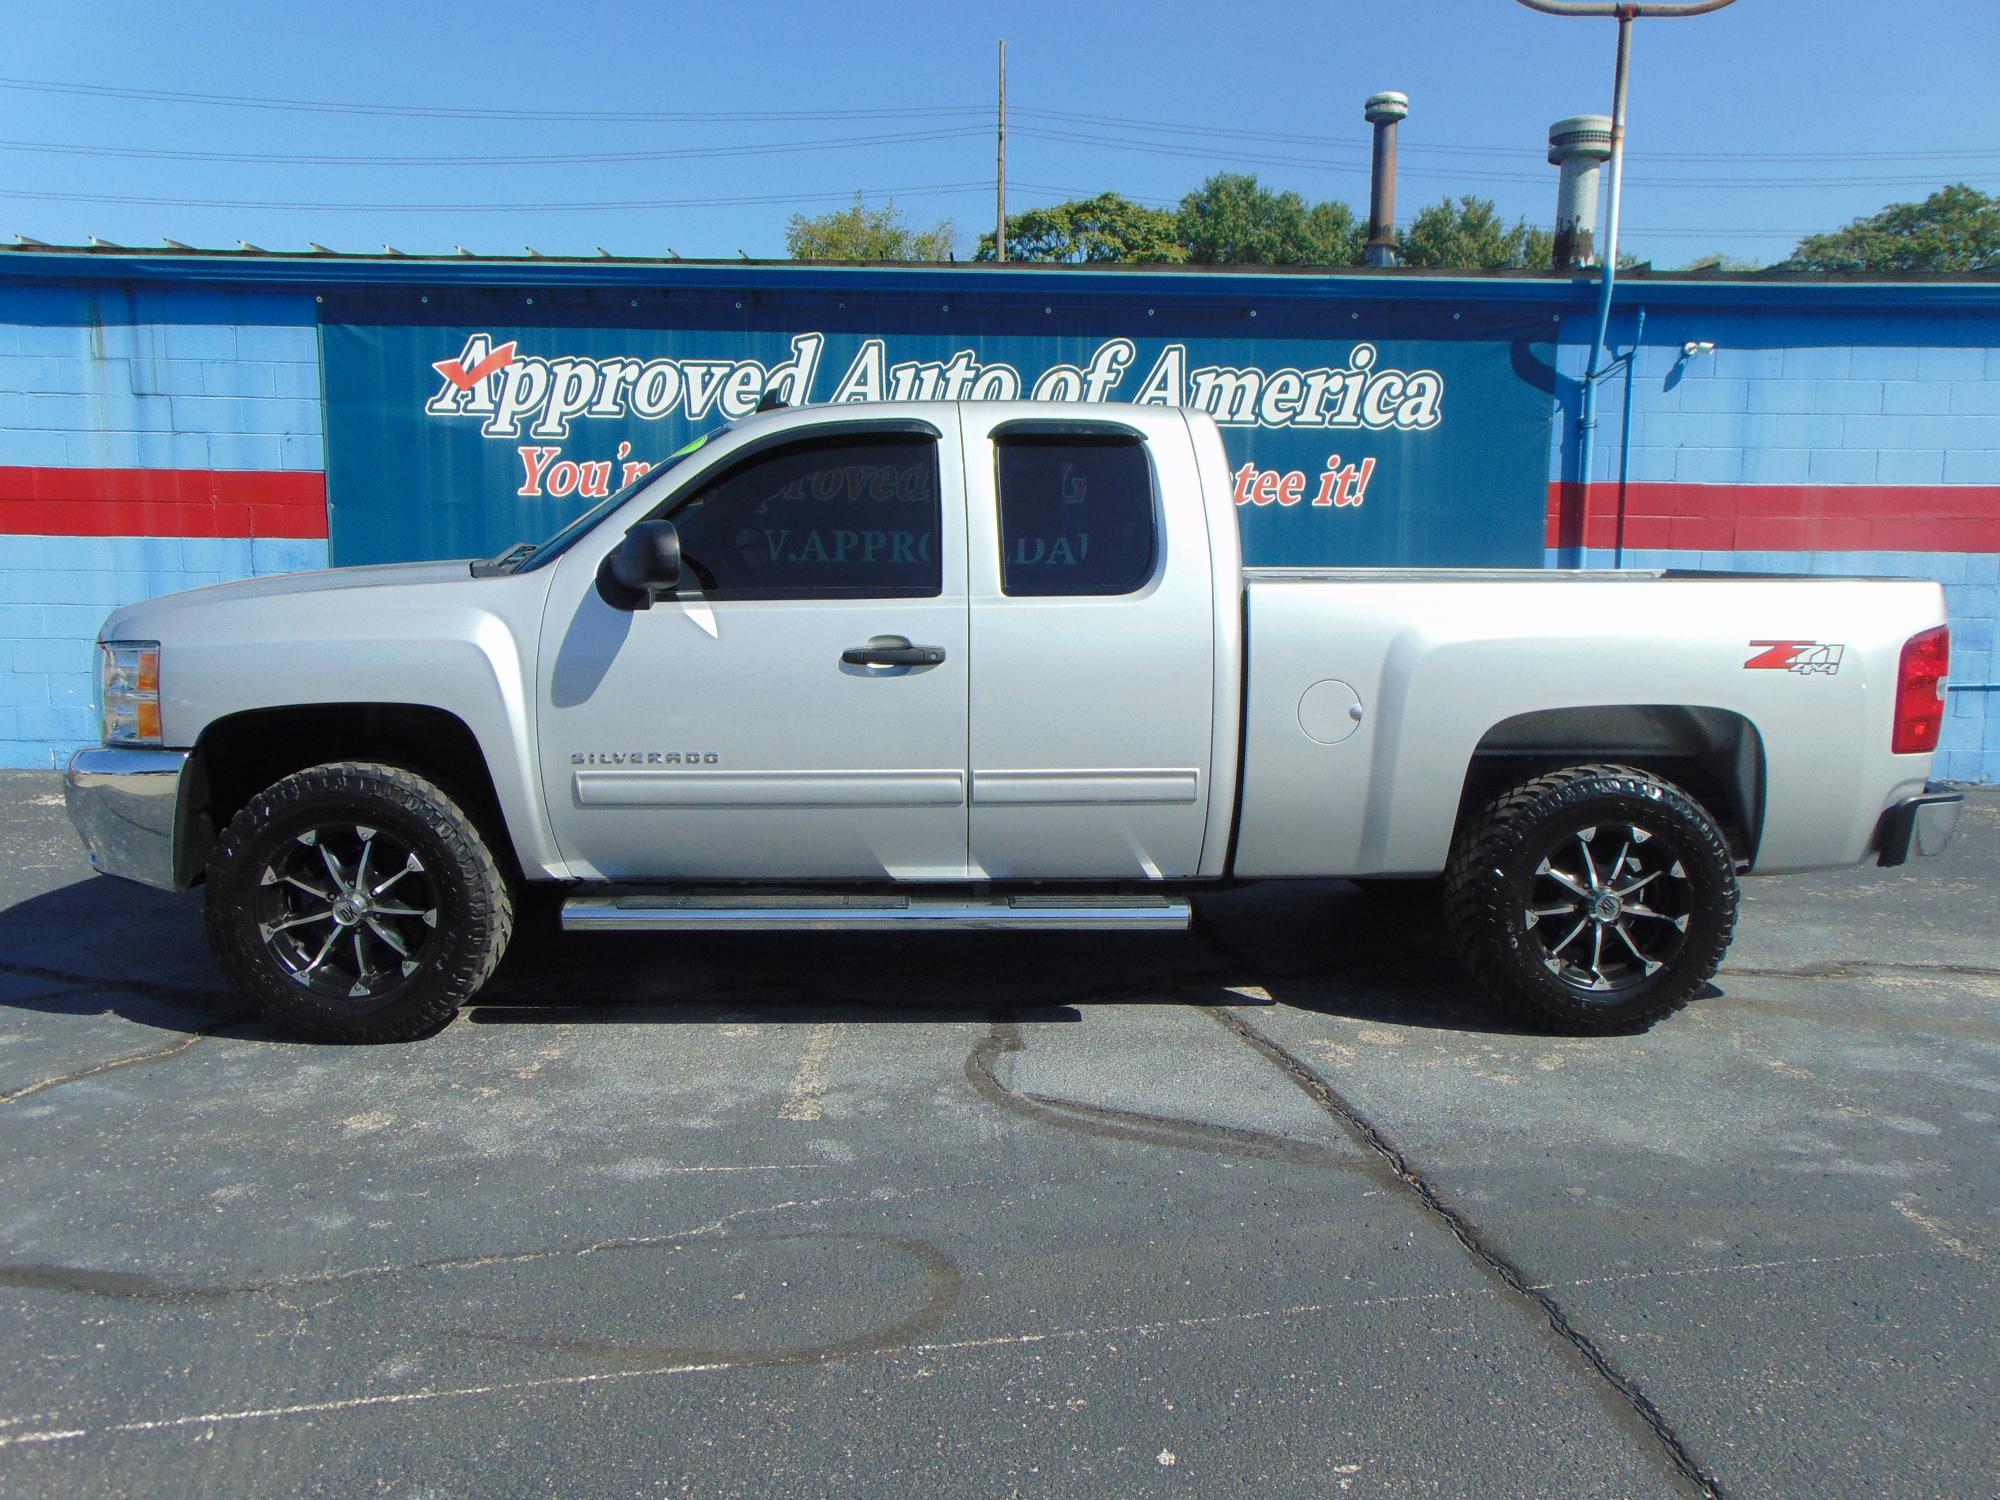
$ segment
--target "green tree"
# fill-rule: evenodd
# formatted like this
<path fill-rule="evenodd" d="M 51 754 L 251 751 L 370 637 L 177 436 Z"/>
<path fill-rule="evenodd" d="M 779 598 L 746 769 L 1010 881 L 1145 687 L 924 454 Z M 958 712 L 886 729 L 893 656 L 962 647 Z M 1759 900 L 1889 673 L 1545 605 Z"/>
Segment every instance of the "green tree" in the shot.
<path fill-rule="evenodd" d="M 786 230 L 787 251 L 794 259 L 828 261 L 942 261 L 951 257 L 956 241 L 956 229 L 948 219 L 923 229 L 907 224 L 892 200 L 878 208 L 868 208 L 857 192 L 853 208 L 814 216 L 792 215 Z"/>
<path fill-rule="evenodd" d="M 1790 270 L 1876 272 L 1940 272 L 2000 270 L 2000 197 L 1988 196 L 1962 183 L 1946 186 L 1919 203 L 1892 204 L 1873 216 L 1858 218 L 1837 232 L 1804 238 L 1780 268 Z"/>
<path fill-rule="evenodd" d="M 1528 225 L 1523 219 L 1516 225 L 1518 265 L 1522 268 L 1536 270 L 1547 270 L 1552 267 L 1554 255 L 1554 231 Z"/>
<path fill-rule="evenodd" d="M 1313 205 L 1306 211 L 1303 240 L 1304 257 L 1301 263 L 1326 266 L 1353 266 L 1361 263 L 1367 235 L 1367 226 L 1345 202 L 1328 200 Z"/>
<path fill-rule="evenodd" d="M 1447 198 L 1420 211 L 1400 240 L 1404 263 L 1411 266 L 1456 269 L 1548 268 L 1552 258 L 1552 235 L 1521 220 L 1508 227 L 1492 201 L 1467 194 L 1455 200 Z"/>
<path fill-rule="evenodd" d="M 1253 174 L 1218 173 L 1182 200 L 1177 217 L 1179 239 L 1189 261 L 1207 264 L 1279 264 L 1341 266 L 1359 263 L 1364 233 L 1352 209 L 1340 201 L 1309 205 L 1296 191 L 1275 191 L 1262 187 Z"/>
<path fill-rule="evenodd" d="M 1040 262 L 1070 262 L 1180 263 L 1188 256 L 1176 237 L 1176 216 L 1172 212 L 1135 203 L 1114 191 L 1086 199 L 1077 199 L 1007 217 L 1009 260 Z M 995 260 L 995 236 L 989 233 L 982 235 L 974 258 L 979 261 Z"/>

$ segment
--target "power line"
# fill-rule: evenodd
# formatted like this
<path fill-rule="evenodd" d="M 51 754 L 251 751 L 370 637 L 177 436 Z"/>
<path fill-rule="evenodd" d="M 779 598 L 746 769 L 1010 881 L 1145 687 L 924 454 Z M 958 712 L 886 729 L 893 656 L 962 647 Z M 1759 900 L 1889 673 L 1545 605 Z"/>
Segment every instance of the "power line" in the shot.
<path fill-rule="evenodd" d="M 787 111 L 741 111 L 543 110 L 516 108 L 476 108 L 420 105 L 381 105 L 339 101 L 227 95 L 0 77 L 0 88 L 101 98 L 283 111 L 439 119 L 605 122 L 679 122 L 683 123 L 917 118 L 984 115 L 984 106 L 943 106 Z"/>
<path fill-rule="evenodd" d="M 596 212 L 708 208 L 843 201 L 853 198 L 919 198 L 988 192 L 991 183 L 976 181 L 813 193 L 788 193 L 671 199 L 588 202 L 457 203 L 417 204 L 298 202 L 184 198 L 13 190 L 0 190 L 0 198 L 138 206 L 259 211 L 418 213 L 496 213 L 559 211 Z M 1753 230 L 1730 227 L 1633 227 L 1630 232 L 1657 237 L 1706 239 L 1753 238 L 1798 240 L 1821 230 Z M 1013 185 L 1034 192 L 1057 194 L 1073 199 L 1097 196 L 1096 190 L 1013 179 Z M 1168 209 L 1178 206 L 1174 199 L 1129 198 L 1133 202 Z M 1405 219 L 1398 227 L 1407 229 L 1414 219 Z"/>
<path fill-rule="evenodd" d="M 1752 238 L 1783 239 L 1795 241 L 1829 232 L 1823 228 L 1796 230 L 1757 230 L 1734 228 L 1645 227 L 1627 226 L 1626 233 L 1656 237 L 1713 239 L 1734 238 Z"/>
<path fill-rule="evenodd" d="M 1108 136 L 1016 126 L 1016 134 L 1064 144 L 1097 146 L 1175 158 L 1280 166 L 1365 177 L 1369 170 L 1367 162 L 1339 163 L 1308 157 L 1245 152 L 1232 146 L 1203 147 L 1195 145 L 1154 144 Z M 1700 189 L 1794 189 L 1863 186 L 1936 187 L 1936 176 L 1847 177 L 1681 178 L 1633 176 L 1626 180 L 1635 186 Z M 1407 177 L 1475 183 L 1498 182 L 1539 184 L 1550 180 L 1546 172 L 1473 171 L 1468 169 L 1404 167 L 1401 173 Z"/>
<path fill-rule="evenodd" d="M 91 97 L 220 107 L 434 119 L 560 121 L 602 123 L 645 122 L 716 123 L 882 119 L 967 118 L 986 114 L 982 105 L 937 105 L 844 109 L 736 111 L 559 110 L 382 104 L 205 93 L 18 78 L 0 78 L 0 88 Z M 1091 127 L 1296 145 L 1324 151 L 1368 153 L 1365 139 L 1323 136 L 1016 106 L 1016 116 Z M 1992 160 L 2000 155 L 1995 149 L 1826 152 L 1647 151 L 1647 158 L 1660 161 L 1826 163 Z M 1520 158 L 1520 149 L 1487 143 L 1423 142 L 1403 142 L 1403 154 L 1452 154 Z"/>
<path fill-rule="evenodd" d="M 922 143 L 987 135 L 985 125 L 850 137 L 825 137 L 748 145 L 646 151 L 468 156 L 364 156 L 244 153 L 0 140 L 0 150 L 158 160 L 179 160 L 242 164 L 415 167 L 455 167 L 598 164 L 736 157 Z"/>
<path fill-rule="evenodd" d="M 1850 176 L 1809 178 L 1787 177 L 1761 178 L 1674 178 L 1628 177 L 1626 182 L 1648 187 L 1700 189 L 1706 190 L 1835 188 L 1857 186 L 1919 188 L 1938 189 L 1949 178 L 1962 181 L 1967 176 L 1977 177 L 1981 182 L 1988 180 L 1983 173 L 1968 174 L 1944 174 L 1920 177 L 1872 177 Z"/>
<path fill-rule="evenodd" d="M 294 202 L 206 199 L 0 189 L 0 198 L 44 201 L 258 211 L 307 211 L 389 213 L 437 213 L 590 212 L 704 208 L 846 200 L 856 197 L 910 198 L 989 190 L 991 184 L 984 181 L 814 193 L 790 193 L 677 199 L 490 203 L 376 203 Z"/>
<path fill-rule="evenodd" d="M 1070 110 L 1039 110 L 1023 107 L 1019 116 L 1124 130 L 1150 130 L 1183 136 L 1220 136 L 1366 154 L 1371 149 L 1366 138 L 1323 136 L 1190 124 L 1184 120 L 1138 120 L 1114 114 L 1079 114 Z M 1648 149 L 1646 157 L 1663 162 L 1915 162 L 1919 160 L 1988 160 L 2000 155 L 2000 150 L 1915 150 L 1911 152 L 1672 152 Z M 1412 140 L 1398 144 L 1399 154 L 1453 154 L 1457 156 L 1504 156 L 1520 160 L 1522 147 Z"/>

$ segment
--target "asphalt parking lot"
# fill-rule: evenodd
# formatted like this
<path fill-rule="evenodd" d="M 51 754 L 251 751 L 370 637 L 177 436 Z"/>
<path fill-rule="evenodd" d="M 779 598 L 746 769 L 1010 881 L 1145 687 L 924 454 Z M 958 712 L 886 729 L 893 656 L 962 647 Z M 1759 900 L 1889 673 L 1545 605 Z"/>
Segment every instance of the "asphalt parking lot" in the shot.
<path fill-rule="evenodd" d="M 0 1490 L 9 1495 L 1469 1495 L 1991 1496 L 2000 1486 L 1993 1268 L 2000 1251 L 2000 793 L 1976 792 L 1949 857 L 1904 868 L 1750 882 L 1738 941 L 1713 995 L 1644 1036 L 1582 1040 L 1523 1034 L 1488 1011 L 1449 963 L 1436 919 L 1332 883 L 1210 898 L 1188 936 L 561 937 L 533 923 L 478 1006 L 430 1041 L 376 1049 L 300 1044 L 235 1015 L 201 944 L 197 903 L 88 875 L 50 775 L 0 775 Z"/>

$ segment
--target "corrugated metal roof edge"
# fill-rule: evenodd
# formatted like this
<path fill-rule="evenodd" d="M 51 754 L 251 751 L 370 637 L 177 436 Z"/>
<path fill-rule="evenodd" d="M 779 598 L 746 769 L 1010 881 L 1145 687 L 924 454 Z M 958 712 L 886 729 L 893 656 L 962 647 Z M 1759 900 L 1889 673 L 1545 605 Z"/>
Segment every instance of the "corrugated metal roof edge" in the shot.
<path fill-rule="evenodd" d="M 1363 301 L 1389 294 L 1403 301 L 1533 304 L 1563 309 L 1591 305 L 1597 277 L 1526 271 L 1465 272 L 1418 269 L 949 263 L 895 264 L 533 256 L 505 257 L 357 255 L 315 251 L 290 252 L 0 245 L 0 278 L 61 283 L 142 282 L 337 289 L 463 287 L 764 291 L 772 293 L 853 292 L 861 287 L 883 293 L 977 291 L 982 297 L 1033 298 L 1057 282 L 1088 283 L 1093 297 L 1198 296 L 1254 297 L 1272 301 Z M 1936 273 L 1897 279 L 1841 273 L 1656 272 L 1636 269 L 1620 273 L 1621 301 L 1672 304 L 1752 303 L 1769 307 L 1907 308 L 1913 310 L 2000 310 L 2000 274 Z"/>

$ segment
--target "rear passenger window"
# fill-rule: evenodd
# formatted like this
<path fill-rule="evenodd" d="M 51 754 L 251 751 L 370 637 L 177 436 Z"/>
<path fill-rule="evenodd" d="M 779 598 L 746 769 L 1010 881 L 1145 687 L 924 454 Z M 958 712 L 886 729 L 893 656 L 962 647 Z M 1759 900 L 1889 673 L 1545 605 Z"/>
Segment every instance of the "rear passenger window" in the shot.
<path fill-rule="evenodd" d="M 824 436 L 756 453 L 722 472 L 670 510 L 681 544 L 683 566 L 710 599 L 752 599 L 937 596 L 941 593 L 940 499 L 937 439 L 928 436 L 881 432 L 842 437 Z"/>
<path fill-rule="evenodd" d="M 1008 596 L 1116 595 L 1135 591 L 1152 575 L 1157 551 L 1151 464 L 1142 440 L 1122 434 L 1003 434 L 996 439 L 1002 590 Z"/>

